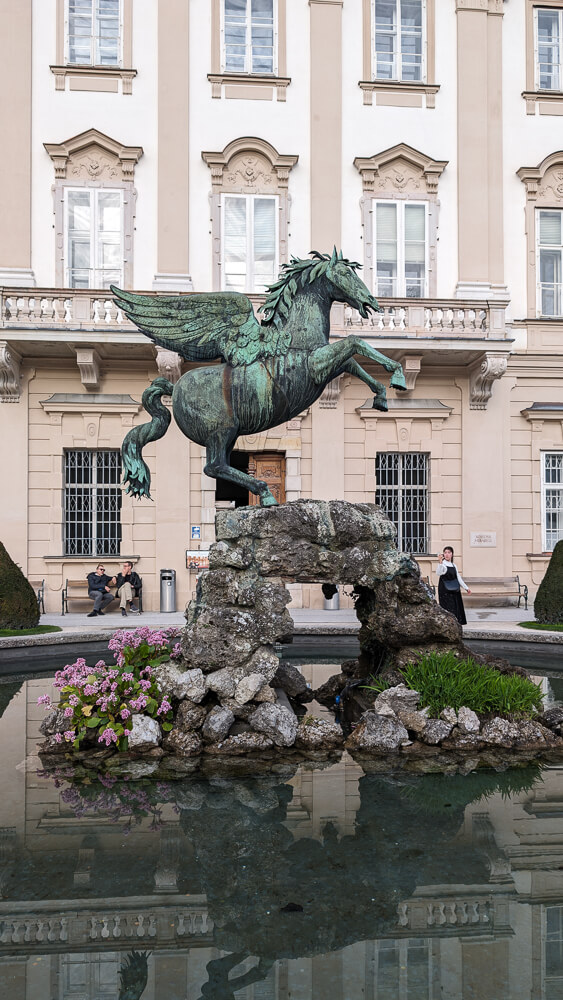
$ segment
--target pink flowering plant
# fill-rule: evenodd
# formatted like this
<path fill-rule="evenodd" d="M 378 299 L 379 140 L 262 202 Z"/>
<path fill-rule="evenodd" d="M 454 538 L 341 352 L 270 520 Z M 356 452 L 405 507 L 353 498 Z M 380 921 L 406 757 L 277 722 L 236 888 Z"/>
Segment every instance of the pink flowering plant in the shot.
<path fill-rule="evenodd" d="M 69 742 L 77 750 L 84 739 L 94 740 L 106 747 L 114 746 L 121 751 L 127 750 L 133 714 L 141 713 L 158 720 L 163 731 L 171 731 L 173 713 L 170 698 L 159 690 L 153 670 L 163 662 L 179 656 L 178 629 L 151 630 L 148 626 L 130 631 L 117 631 L 107 645 L 114 654 L 116 665 L 107 665 L 103 659 L 90 668 L 82 657 L 56 673 L 54 683 L 61 693 L 59 705 L 53 706 L 48 695 L 41 696 L 37 701 L 48 709 L 56 708 L 63 710 L 66 730 L 54 734 L 55 742 Z"/>

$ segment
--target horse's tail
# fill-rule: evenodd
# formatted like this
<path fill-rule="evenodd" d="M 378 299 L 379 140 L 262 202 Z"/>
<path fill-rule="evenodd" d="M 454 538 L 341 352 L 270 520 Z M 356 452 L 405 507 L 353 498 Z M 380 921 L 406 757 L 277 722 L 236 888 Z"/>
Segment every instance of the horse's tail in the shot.
<path fill-rule="evenodd" d="M 171 419 L 170 411 L 161 403 L 162 395 L 172 395 L 174 385 L 165 377 L 157 377 L 144 392 L 142 396 L 143 407 L 152 416 L 151 423 L 145 423 L 134 428 L 127 434 L 122 444 L 123 482 L 128 484 L 126 492 L 138 498 L 145 496 L 150 499 L 150 470 L 141 456 L 142 449 L 148 443 L 163 437 L 169 426 Z"/>

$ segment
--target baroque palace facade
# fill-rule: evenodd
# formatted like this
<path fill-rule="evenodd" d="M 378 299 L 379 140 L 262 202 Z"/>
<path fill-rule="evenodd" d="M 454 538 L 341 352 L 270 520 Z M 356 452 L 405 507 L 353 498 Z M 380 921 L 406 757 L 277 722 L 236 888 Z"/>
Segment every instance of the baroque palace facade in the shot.
<path fill-rule="evenodd" d="M 333 308 L 332 337 L 356 333 L 404 365 L 409 392 L 391 397 L 387 415 L 372 409 L 362 382 L 341 376 L 309 411 L 275 430 L 238 440 L 235 462 L 269 481 L 282 500 L 310 497 L 381 503 L 397 524 L 399 547 L 414 554 L 426 576 L 443 544 L 452 544 L 465 579 L 519 576 L 534 595 L 563 526 L 563 0 L 17 0 L 0 0 L 4 151 L 0 189 L 0 459 L 4 475 L 0 537 L 32 580 L 46 579 L 46 610 L 58 611 L 65 580 L 82 578 L 101 559 L 110 571 L 128 557 L 143 578 L 145 608 L 157 608 L 159 569 L 176 569 L 180 607 L 196 587 L 185 553 L 209 548 L 217 506 L 249 501 L 203 475 L 203 453 L 174 427 L 145 452 L 153 476 L 154 502 L 135 503 L 120 490 L 120 444 L 129 427 L 148 418 L 139 401 L 146 386 L 160 373 L 175 381 L 186 368 L 177 355 L 151 345 L 114 306 L 108 284 L 156 294 L 240 290 L 259 304 L 266 286 L 290 257 L 337 248 L 363 265 L 362 275 L 383 309 L 368 321 L 342 305 Z M 294 600 L 307 606 L 321 603 L 320 587 L 295 587 Z"/>

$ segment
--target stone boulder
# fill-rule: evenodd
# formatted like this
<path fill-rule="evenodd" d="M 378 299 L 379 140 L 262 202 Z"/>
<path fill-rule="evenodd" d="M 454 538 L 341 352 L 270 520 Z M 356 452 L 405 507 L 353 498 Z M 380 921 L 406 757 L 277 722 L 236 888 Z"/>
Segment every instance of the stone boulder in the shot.
<path fill-rule="evenodd" d="M 264 675 L 259 673 L 253 673 L 247 675 L 241 679 L 236 688 L 234 698 L 238 705 L 243 705 L 253 700 L 266 684 L 266 679 Z"/>
<path fill-rule="evenodd" d="M 327 720 L 306 716 L 298 726 L 295 744 L 296 748 L 311 750 L 324 750 L 341 748 L 344 742 L 344 735 L 340 726 Z"/>
<path fill-rule="evenodd" d="M 274 748 L 274 741 L 265 734 L 257 732 L 245 732 L 230 736 L 219 742 L 208 744 L 205 748 L 205 753 L 219 756 L 239 756 L 266 751 Z"/>
<path fill-rule="evenodd" d="M 202 671 L 198 669 L 187 670 L 179 668 L 173 661 L 167 661 L 154 668 L 153 675 L 160 692 L 173 697 L 179 700 L 188 699 L 196 703 L 201 702 L 207 692 L 207 684 Z"/>
<path fill-rule="evenodd" d="M 203 705 L 197 704 L 187 699 L 180 703 L 175 720 L 175 724 L 178 729 L 184 731 L 193 731 L 201 728 L 207 716 L 207 709 Z"/>
<path fill-rule="evenodd" d="M 276 745 L 288 747 L 293 745 L 295 741 L 298 727 L 298 720 L 293 712 L 276 702 L 276 704 L 263 703 L 251 714 L 248 720 L 253 729 L 271 738 Z"/>
<path fill-rule="evenodd" d="M 199 733 L 185 731 L 179 728 L 175 727 L 168 733 L 163 742 L 163 747 L 169 752 L 184 757 L 189 757 L 198 755 L 202 750 L 203 746 L 203 742 Z"/>
<path fill-rule="evenodd" d="M 42 721 L 39 728 L 41 734 L 48 737 L 52 736 L 56 733 L 63 733 L 68 730 L 69 726 L 65 717 L 63 709 L 54 709 L 46 715 Z"/>
<path fill-rule="evenodd" d="M 159 745 L 162 739 L 162 735 L 159 723 L 154 719 L 146 715 L 140 714 L 133 714 L 130 719 L 131 731 L 128 740 L 128 750 L 137 750 L 150 749 Z"/>
<path fill-rule="evenodd" d="M 345 743 L 345 747 L 351 751 L 358 750 L 379 753 L 399 752 L 400 746 L 410 743 L 407 731 L 399 720 L 378 715 L 374 710 L 365 713 L 361 720 Z"/>
<path fill-rule="evenodd" d="M 428 721 L 428 709 L 426 708 L 420 711 L 407 711 L 403 709 L 398 709 L 397 716 L 400 722 L 405 726 L 409 733 L 413 733 L 418 736 L 422 733 Z"/>
<path fill-rule="evenodd" d="M 427 745 L 436 745 L 440 743 L 449 736 L 452 731 L 453 727 L 452 723 L 439 719 L 428 719 L 424 728 L 421 734 L 421 738 Z"/>
<path fill-rule="evenodd" d="M 486 722 L 482 727 L 480 736 L 484 743 L 509 748 L 513 746 L 518 736 L 519 731 L 516 723 L 510 721 L 500 717 L 496 717 Z"/>
<path fill-rule="evenodd" d="M 202 728 L 202 736 L 206 743 L 215 743 L 224 739 L 227 735 L 234 722 L 235 717 L 232 711 L 226 707 L 222 706 L 216 706 L 209 713 Z"/>
<path fill-rule="evenodd" d="M 383 690 L 377 697 L 374 704 L 374 712 L 379 713 L 383 706 L 388 706 L 396 713 L 403 711 L 411 712 L 416 711 L 420 697 L 419 692 L 411 690 L 404 684 L 400 684 Z"/>
<path fill-rule="evenodd" d="M 458 716 L 458 724 L 461 731 L 468 733 L 479 733 L 480 729 L 480 721 L 476 713 L 470 709 L 464 706 L 459 709 Z"/>
<path fill-rule="evenodd" d="M 282 690 L 292 699 L 298 701 L 306 701 L 312 697 L 311 689 L 307 687 L 305 680 L 300 670 L 291 664 L 279 660 L 276 672 L 271 682 L 273 686 Z"/>

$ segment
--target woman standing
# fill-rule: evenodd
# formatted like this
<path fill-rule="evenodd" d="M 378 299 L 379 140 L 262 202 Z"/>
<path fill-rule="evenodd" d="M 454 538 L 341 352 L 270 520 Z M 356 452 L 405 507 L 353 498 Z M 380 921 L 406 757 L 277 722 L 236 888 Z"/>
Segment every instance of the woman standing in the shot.
<path fill-rule="evenodd" d="M 439 562 L 436 571 L 439 578 L 438 591 L 438 597 L 440 606 L 455 616 L 460 624 L 466 624 L 466 618 L 461 593 L 462 587 L 468 594 L 472 593 L 461 577 L 453 560 L 454 552 L 452 546 L 446 546 L 439 556 Z"/>

